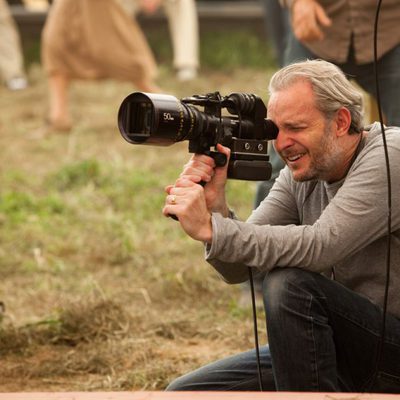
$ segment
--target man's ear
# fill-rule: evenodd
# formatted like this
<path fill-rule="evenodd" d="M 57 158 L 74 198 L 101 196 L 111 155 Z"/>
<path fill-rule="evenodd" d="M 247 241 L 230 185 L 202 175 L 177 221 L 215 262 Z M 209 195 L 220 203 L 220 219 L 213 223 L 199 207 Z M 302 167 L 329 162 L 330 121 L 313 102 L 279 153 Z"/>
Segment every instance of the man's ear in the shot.
<path fill-rule="evenodd" d="M 351 124 L 351 115 L 349 110 L 345 107 L 341 107 L 338 111 L 335 119 L 336 129 L 336 135 L 339 137 L 346 135 L 349 131 Z"/>

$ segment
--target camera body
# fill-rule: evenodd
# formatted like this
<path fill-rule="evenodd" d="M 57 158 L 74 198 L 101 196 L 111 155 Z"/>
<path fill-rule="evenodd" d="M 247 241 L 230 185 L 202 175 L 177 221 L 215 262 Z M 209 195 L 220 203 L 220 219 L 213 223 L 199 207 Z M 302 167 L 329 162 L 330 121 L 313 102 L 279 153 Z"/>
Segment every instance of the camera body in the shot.
<path fill-rule="evenodd" d="M 135 92 L 126 97 L 123 101 L 118 112 L 118 124 L 121 134 L 128 142 L 133 144 L 167 146 L 185 140 L 189 141 L 189 152 L 193 153 L 206 154 L 214 158 L 217 166 L 225 165 L 226 161 L 225 155 L 211 150 L 219 143 L 231 149 L 231 155 L 228 168 L 228 178 L 247 180 L 269 180 L 272 168 L 269 162 L 268 149 L 268 141 L 276 138 L 279 130 L 274 123 L 266 118 L 266 108 L 262 100 L 254 94 L 236 93 L 223 97 L 217 92 L 201 95 L 197 95 L 179 100 L 172 95 Z M 224 108 L 230 115 L 221 115 Z M 202 112 L 199 107 L 203 108 Z"/>

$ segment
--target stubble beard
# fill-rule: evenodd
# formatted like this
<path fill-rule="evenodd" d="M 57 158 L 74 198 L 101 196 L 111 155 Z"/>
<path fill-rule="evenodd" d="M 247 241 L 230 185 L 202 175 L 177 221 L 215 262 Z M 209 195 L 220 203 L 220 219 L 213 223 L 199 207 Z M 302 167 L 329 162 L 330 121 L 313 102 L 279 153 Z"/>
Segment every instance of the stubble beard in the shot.
<path fill-rule="evenodd" d="M 319 144 L 313 152 L 311 159 L 309 168 L 301 175 L 296 177 L 295 180 L 301 182 L 312 180 L 320 180 L 329 181 L 329 177 L 333 175 L 337 167 L 343 158 L 342 149 L 334 139 L 333 134 L 330 128 L 330 123 L 326 122 L 324 129 L 324 135 L 322 136 Z"/>

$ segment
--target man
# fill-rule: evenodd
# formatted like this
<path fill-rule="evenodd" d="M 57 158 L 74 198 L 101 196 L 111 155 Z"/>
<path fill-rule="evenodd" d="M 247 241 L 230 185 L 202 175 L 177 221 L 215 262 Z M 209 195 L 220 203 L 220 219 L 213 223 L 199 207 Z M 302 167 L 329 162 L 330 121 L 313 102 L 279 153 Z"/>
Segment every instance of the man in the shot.
<path fill-rule="evenodd" d="M 181 226 L 191 237 L 206 244 L 206 259 L 230 284 L 247 280 L 247 267 L 267 271 L 263 289 L 269 344 L 260 351 L 264 390 L 302 391 L 364 391 L 400 392 L 400 225 L 400 128 L 386 128 L 386 134 L 391 165 L 392 207 L 391 277 L 385 339 L 381 360 L 377 366 L 378 343 L 380 338 L 385 280 L 385 258 L 387 250 L 387 185 L 385 160 L 379 123 L 363 129 L 362 97 L 347 80 L 339 68 L 325 61 L 315 60 L 290 65 L 277 72 L 271 80 L 268 117 L 280 128 L 274 146 L 286 164 L 269 195 L 244 223 L 236 220 L 225 199 L 226 167 L 215 168 L 213 160 L 203 155 L 194 155 L 173 187 L 168 185 L 164 215 L 177 214 Z M 169 386 L 168 390 L 258 390 L 255 351 L 250 351 L 209 365 L 178 379 Z M 219 145 L 218 150 L 229 155 L 229 150 Z M 375 366 L 379 372 L 373 382 Z M 203 188 L 200 181 L 208 182 Z"/>

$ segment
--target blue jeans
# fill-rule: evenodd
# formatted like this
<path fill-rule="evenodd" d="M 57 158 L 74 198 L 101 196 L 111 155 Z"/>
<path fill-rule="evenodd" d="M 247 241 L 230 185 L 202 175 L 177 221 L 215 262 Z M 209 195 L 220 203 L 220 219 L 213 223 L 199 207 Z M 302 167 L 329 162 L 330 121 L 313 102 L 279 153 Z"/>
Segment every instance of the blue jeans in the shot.
<path fill-rule="evenodd" d="M 387 314 L 385 341 L 376 381 L 371 382 L 376 364 L 378 341 L 380 337 L 382 316 L 381 309 L 366 298 L 359 295 L 336 282 L 318 274 L 295 268 L 276 268 L 266 276 L 263 289 L 268 332 L 269 346 L 262 347 L 260 351 L 264 391 L 313 391 L 328 392 L 336 391 L 359 392 L 366 391 L 389 393 L 400 393 L 400 320 Z M 251 350 L 210 364 L 177 379 L 168 386 L 167 390 L 232 390 L 259 391 L 255 351 Z"/>
<path fill-rule="evenodd" d="M 281 6 L 278 0 L 262 0 L 261 3 L 264 9 L 264 20 L 267 36 L 275 53 L 278 64 L 281 68 L 283 66 L 285 51 L 287 44 L 287 34 L 290 29 L 290 21 L 288 9 Z"/>

